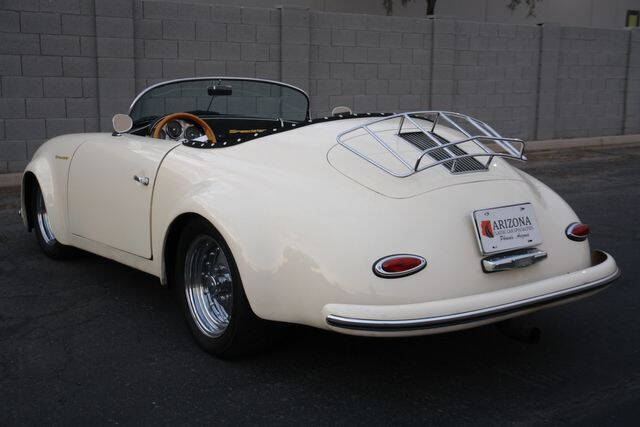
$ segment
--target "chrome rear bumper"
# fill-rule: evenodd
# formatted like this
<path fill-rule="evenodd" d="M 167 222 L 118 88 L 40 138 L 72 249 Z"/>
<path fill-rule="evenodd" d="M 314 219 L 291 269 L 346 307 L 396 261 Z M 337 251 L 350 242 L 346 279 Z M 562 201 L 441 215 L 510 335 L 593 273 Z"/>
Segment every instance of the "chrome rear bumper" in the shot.
<path fill-rule="evenodd" d="M 392 320 L 383 320 L 363 319 L 346 317 L 330 314 L 326 318 L 326 322 L 333 327 L 339 328 L 377 332 L 390 332 L 434 329 L 485 321 L 492 318 L 499 318 L 539 308 L 600 290 L 605 288 L 620 276 L 620 270 L 616 267 L 615 271 L 604 277 L 561 290 L 490 307 L 447 315 L 420 318 L 416 319 Z M 595 251 L 593 254 L 595 263 L 601 263 L 609 257 L 605 252 Z"/>

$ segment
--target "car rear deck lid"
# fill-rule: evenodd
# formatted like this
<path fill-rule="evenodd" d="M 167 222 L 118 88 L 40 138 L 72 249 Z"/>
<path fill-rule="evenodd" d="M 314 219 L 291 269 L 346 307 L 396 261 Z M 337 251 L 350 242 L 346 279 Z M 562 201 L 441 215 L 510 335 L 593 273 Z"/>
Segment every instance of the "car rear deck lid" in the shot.
<path fill-rule="evenodd" d="M 480 121 L 455 113 L 419 112 L 415 113 L 403 113 L 372 120 L 363 120 L 356 126 L 339 133 L 337 137 L 338 144 L 332 147 L 327 154 L 328 162 L 342 174 L 378 193 L 397 198 L 411 197 L 428 191 L 460 183 L 501 179 L 518 179 L 522 178 L 500 157 L 524 160 L 524 142 L 519 140 L 504 138 L 488 130 L 482 135 L 474 135 L 449 117 L 461 117 L 474 125 Z M 453 124 L 446 126 L 440 123 L 449 119 Z M 510 143 L 517 140 L 520 144 Z"/>

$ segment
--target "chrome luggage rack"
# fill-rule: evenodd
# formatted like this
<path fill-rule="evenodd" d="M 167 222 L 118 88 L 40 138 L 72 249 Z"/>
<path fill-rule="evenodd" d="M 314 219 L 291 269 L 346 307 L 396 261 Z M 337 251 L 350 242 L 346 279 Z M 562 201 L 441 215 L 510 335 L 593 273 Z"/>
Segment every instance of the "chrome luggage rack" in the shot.
<path fill-rule="evenodd" d="M 489 125 L 475 118 L 459 113 L 444 111 L 418 111 L 393 114 L 341 132 L 337 137 L 337 142 L 350 151 L 384 171 L 396 177 L 404 178 L 438 165 L 444 165 L 452 174 L 456 174 L 488 169 L 494 157 L 500 157 L 526 161 L 525 151 L 525 142 L 521 139 L 503 137 Z M 349 138 L 344 138 L 359 130 L 363 130 L 375 141 L 397 159 L 402 166 L 406 168 L 406 172 L 393 171 L 387 167 L 348 143 Z M 400 151 L 393 148 L 378 131 L 371 129 L 372 125 L 399 118 L 399 125 L 394 135 L 402 137 L 394 140 L 396 144 L 401 141 L 417 149 L 417 156 L 414 160 L 403 157 Z M 439 125 L 461 133 L 463 138 L 456 141 L 450 141 L 436 132 Z M 417 134 L 424 135 L 430 147 L 421 150 L 418 144 L 411 142 L 408 136 Z M 459 144 L 474 142 L 482 151 L 470 154 L 459 148 Z M 412 132 L 402 132 L 406 122 L 411 123 Z M 478 164 L 478 168 L 468 168 L 470 160 Z M 425 128 L 424 121 L 432 122 L 429 130 Z M 502 150 L 496 151 L 485 143 L 493 143 L 494 148 L 498 147 Z M 430 158 L 434 161 L 427 164 L 422 164 L 425 158 Z M 486 162 L 475 161 L 476 158 L 487 158 Z"/>

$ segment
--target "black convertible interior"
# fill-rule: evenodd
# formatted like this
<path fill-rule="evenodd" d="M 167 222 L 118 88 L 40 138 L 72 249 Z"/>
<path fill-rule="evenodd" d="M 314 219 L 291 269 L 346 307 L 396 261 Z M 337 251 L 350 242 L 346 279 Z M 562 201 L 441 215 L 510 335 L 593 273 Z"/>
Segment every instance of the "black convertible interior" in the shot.
<path fill-rule="evenodd" d="M 235 137 L 258 133 L 258 134 L 281 127 L 283 123 L 276 119 L 269 119 L 246 117 L 230 117 L 220 116 L 214 117 L 196 112 L 188 112 L 197 116 L 206 122 L 209 127 L 213 130 L 217 141 L 229 140 Z M 164 139 L 171 139 L 178 140 L 182 138 L 189 140 L 195 140 L 205 135 L 204 129 L 196 123 L 185 120 L 179 119 L 168 122 L 160 132 L 159 138 Z M 159 122 L 160 118 L 155 118 L 139 122 L 134 124 L 134 129 L 130 133 L 142 136 L 152 136 L 153 129 L 155 123 Z"/>

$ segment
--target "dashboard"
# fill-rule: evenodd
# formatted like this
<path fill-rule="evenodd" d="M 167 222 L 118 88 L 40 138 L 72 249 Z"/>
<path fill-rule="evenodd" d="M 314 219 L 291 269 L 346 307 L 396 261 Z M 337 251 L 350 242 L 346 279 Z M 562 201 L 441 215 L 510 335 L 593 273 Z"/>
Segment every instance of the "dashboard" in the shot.
<path fill-rule="evenodd" d="M 284 122 L 279 119 L 267 119 L 248 117 L 231 117 L 227 116 L 207 117 L 198 116 L 211 128 L 215 135 L 216 139 L 226 146 L 228 141 L 230 146 L 245 140 L 244 136 L 259 134 L 263 132 L 282 128 L 290 122 Z M 208 138 L 201 126 L 189 120 L 177 118 L 168 122 L 160 128 L 158 138 L 162 139 L 178 141 L 183 143 L 188 141 L 207 142 Z M 141 122 L 137 123 L 136 128 L 129 133 L 142 136 L 152 136 L 155 125 L 162 117 L 151 117 Z"/>
<path fill-rule="evenodd" d="M 178 141 L 183 139 L 190 140 L 196 140 L 205 135 L 204 131 L 198 126 L 188 121 L 179 119 L 168 122 L 161 130 L 160 133 L 160 139 L 169 139 Z"/>

